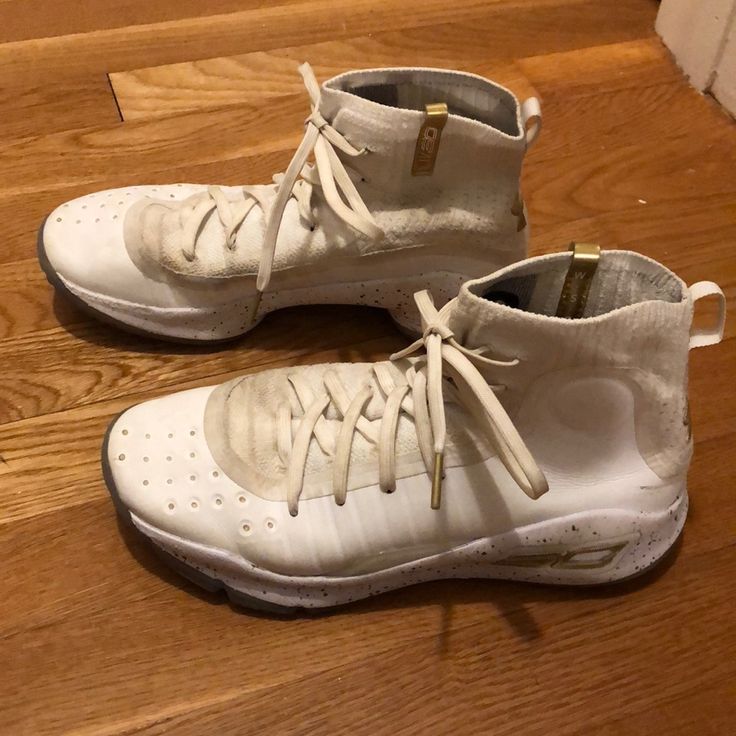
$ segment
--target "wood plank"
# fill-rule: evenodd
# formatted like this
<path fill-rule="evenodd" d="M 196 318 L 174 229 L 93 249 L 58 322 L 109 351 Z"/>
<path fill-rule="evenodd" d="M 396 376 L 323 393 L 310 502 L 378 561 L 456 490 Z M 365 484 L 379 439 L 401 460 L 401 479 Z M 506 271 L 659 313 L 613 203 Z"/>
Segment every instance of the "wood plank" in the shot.
<path fill-rule="evenodd" d="M 694 734 L 701 736 L 720 736 L 729 733 L 736 719 L 736 678 L 724 681 L 716 678 L 705 687 L 691 692 L 647 705 L 640 711 L 634 714 L 627 713 L 621 717 L 599 726 L 595 736 L 618 736 L 624 732 L 628 736 L 649 736 L 655 732 L 665 733 L 669 736 L 690 736 Z M 576 736 L 588 736 L 589 730 L 585 727 L 576 732 Z"/>
<path fill-rule="evenodd" d="M 113 93 L 108 80 L 104 73 L 79 80 L 62 80 L 54 84 L 46 82 L 0 85 L 0 107 L 4 113 L 0 117 L 0 140 L 4 144 L 13 139 L 95 125 L 107 125 L 119 122 L 120 117 Z"/>
<path fill-rule="evenodd" d="M 236 734 L 238 722 L 246 722 L 258 730 L 267 728 L 277 707 L 284 732 L 376 734 L 446 733 L 461 722 L 463 735 L 568 734 L 584 721 L 590 733 L 597 733 L 598 725 L 629 710 L 688 693 L 734 677 L 735 664 L 717 653 L 734 645 L 734 628 L 724 632 L 720 642 L 711 635 L 729 609 L 725 595 L 701 589 L 702 601 L 691 601 L 692 622 L 681 604 L 668 610 L 669 625 L 663 625 L 660 609 L 654 601 L 620 601 L 606 612 L 592 637 L 579 618 L 540 622 L 528 611 L 510 611 L 509 620 L 516 616 L 520 630 L 515 637 L 493 625 L 492 610 L 480 623 L 447 632 L 444 660 L 436 655 L 442 644 L 437 635 L 417 638 L 410 647 L 400 646 L 357 661 L 339 660 L 341 666 L 285 684 L 281 684 L 225 702 L 200 703 L 188 712 L 163 712 L 164 727 L 182 734 L 198 734 L 205 728 Z M 728 551 L 714 557 L 713 577 L 733 590 L 727 571 L 734 554 Z M 519 678 L 525 672 L 529 681 L 522 694 L 506 679 L 511 672 Z M 683 661 L 698 651 L 712 666 L 699 659 L 688 667 Z M 642 633 L 642 643 L 629 635 L 633 625 Z M 707 713 L 692 719 L 697 724 L 711 721 Z M 692 574 L 680 579 L 681 584 L 692 583 Z M 663 667 L 673 675 L 663 682 Z M 660 581 L 659 592 L 664 592 L 665 581 Z M 680 635 L 685 624 L 688 636 Z M 617 697 L 609 696 L 613 686 Z"/>
<path fill-rule="evenodd" d="M 474 48 L 465 55 L 460 68 L 492 78 L 513 90 L 521 99 L 533 94 L 544 96 L 545 133 L 543 140 L 546 159 L 582 147 L 594 150 L 617 141 L 635 139 L 642 144 L 697 131 L 710 132 L 713 125 L 729 125 L 725 116 L 686 85 L 658 39 L 646 39 L 523 59 L 514 64 L 488 61 L 484 48 L 477 48 L 478 59 L 473 57 Z M 275 52 L 267 54 L 257 53 L 159 67 L 111 75 L 124 115 L 128 121 L 196 110 L 244 104 L 280 105 L 301 93 L 301 81 L 290 61 L 300 55 L 290 53 L 290 59 Z M 411 64 L 417 60 L 385 48 L 383 38 L 360 39 L 364 65 Z M 334 64 L 324 60 L 340 59 L 346 47 L 353 50 L 354 39 L 350 44 L 325 43 L 316 70 L 320 80 L 351 68 L 351 62 Z M 582 118 L 598 132 L 594 143 L 580 142 L 579 126 Z M 447 61 L 431 54 L 424 63 L 440 66 Z M 578 80 L 556 88 L 551 80 Z M 700 114 L 693 116 L 692 106 L 698 106 Z M 576 72 L 581 66 L 587 70 L 583 76 Z"/>
<path fill-rule="evenodd" d="M 63 0 L 48 0 L 42 4 L 31 0 L 4 0 L 0 5 L 0 43 L 68 35 L 89 33 L 102 30 L 174 21 L 180 19 L 198 18 L 266 7 L 273 3 L 268 0 L 210 0 L 206 3 L 196 0 L 179 0 L 175 3 L 160 2 L 155 4 L 147 0 L 117 0 L 113 3 L 103 0 L 77 0 L 73 3 Z M 298 3 L 304 0 L 279 0 L 280 7 Z"/>
<path fill-rule="evenodd" d="M 0 303 L 0 339 L 54 328 L 60 323 L 71 322 L 79 318 L 78 311 L 71 306 L 59 301 L 58 317 L 55 311 L 53 295 L 36 259 L 7 263 L 0 270 L 0 291 L 3 295 L 3 299 Z"/>
<path fill-rule="evenodd" d="M 567 4 L 522 14 L 518 8 L 507 8 L 505 16 L 419 29 L 383 32 L 350 39 L 152 67 L 112 74 L 111 79 L 124 116 L 128 120 L 238 104 L 268 104 L 272 97 L 303 94 L 301 79 L 294 71 L 301 60 L 309 59 L 318 77 L 324 79 L 351 69 L 387 66 L 430 66 L 456 68 L 490 76 L 525 97 L 532 92 L 519 72 L 507 59 L 534 55 L 542 45 L 562 50 L 574 48 L 583 39 L 589 42 L 590 36 L 579 24 L 603 34 L 611 32 L 610 38 L 620 38 L 620 32 L 601 22 L 606 12 L 604 5 L 589 4 L 582 18 L 578 8 Z M 661 64 L 666 55 L 658 39 L 614 44 L 614 50 L 581 52 L 609 70 L 612 62 L 627 61 L 620 71 L 621 77 L 645 66 L 650 76 L 653 70 L 667 70 L 666 78 L 670 81 L 680 76 L 671 64 Z M 637 27 L 616 14 L 617 22 L 625 23 L 628 32 L 646 36 L 646 27 Z M 488 34 L 499 34 L 489 57 Z M 569 67 L 575 52 L 560 54 Z M 566 22 L 565 15 L 575 13 L 576 24 Z M 537 67 L 532 58 L 530 68 L 535 71 Z"/>
<path fill-rule="evenodd" d="M 0 243 L 0 263 L 29 259 L 35 254 L 37 232 L 45 217 L 58 205 L 71 198 L 102 189 L 139 184 L 166 183 L 179 180 L 238 184 L 246 177 L 269 182 L 273 173 L 284 169 L 301 137 L 303 119 L 307 108 L 302 98 L 290 111 L 283 108 L 261 114 L 236 116 L 226 111 L 188 115 L 176 119 L 97 127 L 36 137 L 0 145 L 0 216 L 8 216 L 4 239 Z"/>
<path fill-rule="evenodd" d="M 43 78 L 54 68 L 57 77 L 79 76 L 91 72 L 113 72 L 225 55 L 287 47 L 302 43 L 307 28 L 311 43 L 349 38 L 398 28 L 411 29 L 435 26 L 447 22 L 447 6 L 445 0 L 424 0 L 421 13 L 401 0 L 313 0 L 308 3 L 276 5 L 230 13 L 102 30 L 90 33 L 12 42 L 0 45 L 0 79 L 13 78 L 22 73 L 27 80 Z M 655 6 L 641 0 L 609 0 L 599 3 L 595 24 L 587 22 L 591 4 L 585 0 L 457 0 L 452 7 L 453 22 L 485 19 L 493 30 L 485 39 L 488 47 L 500 42 L 511 28 L 518 38 L 520 28 L 530 35 L 540 27 L 551 26 L 546 36 L 563 32 L 573 19 L 580 30 L 578 38 L 586 34 L 616 40 L 652 35 Z M 544 23 L 542 13 L 546 7 L 557 9 Z M 576 13 L 564 15 L 567 6 L 575 7 Z"/>
<path fill-rule="evenodd" d="M 557 157 L 585 152 L 592 156 L 615 146 L 632 145 L 655 148 L 664 140 L 701 138 L 705 140 L 715 131 L 732 138 L 732 122 L 716 107 L 682 81 L 682 80 L 623 88 L 607 89 L 600 94 L 592 92 L 578 95 L 546 94 L 543 107 L 544 128 L 533 153 L 536 161 L 551 161 Z M 594 138 L 580 133 L 581 126 L 596 131 Z"/>
<path fill-rule="evenodd" d="M 46 216 L 61 203 L 94 191 L 129 185 L 167 183 L 180 181 L 208 183 L 216 182 L 236 185 L 246 178 L 269 182 L 273 173 L 286 167 L 301 136 L 299 132 L 291 138 L 270 144 L 262 140 L 259 153 L 251 155 L 240 153 L 231 140 L 234 150 L 228 157 L 219 158 L 223 141 L 214 140 L 212 160 L 196 163 L 183 163 L 181 159 L 194 156 L 184 156 L 183 151 L 155 152 L 150 156 L 140 151 L 135 155 L 142 167 L 137 171 L 127 171 L 121 176 L 112 168 L 106 169 L 103 151 L 78 153 L 83 160 L 68 167 L 66 179 L 58 180 L 51 177 L 44 184 L 33 188 L 25 187 L 19 192 L 8 178 L 10 189 L 0 194 L 0 217 L 7 216 L 4 240 L 0 241 L 0 264 L 35 258 L 38 230 Z M 155 167 L 162 155 L 168 159 L 169 166 L 157 171 Z M 43 174 L 29 166 L 26 173 L 31 176 Z M 267 150 L 267 145 L 273 145 L 275 150 Z M 69 175 L 73 168 L 74 176 Z"/>
<path fill-rule="evenodd" d="M 580 616 L 552 623 L 530 603 L 525 611 L 516 611 L 516 637 L 492 626 L 492 618 L 447 633 L 445 660 L 436 656 L 439 644 L 436 636 L 416 640 L 411 649 L 400 647 L 339 668 L 289 684 L 289 706 L 282 715 L 285 728 L 304 728 L 311 733 L 351 732 L 359 735 L 386 732 L 401 734 L 443 733 L 462 722 L 464 734 L 567 734 L 583 720 L 594 734 L 598 724 L 627 710 L 668 697 L 689 694 L 690 689 L 733 678 L 736 664 L 723 658 L 716 663 L 717 652 L 734 646 L 736 631 L 732 626 L 718 643 L 711 634 L 729 608 L 724 593 L 700 588 L 701 600 L 668 607 L 670 625 L 663 625 L 661 609 L 653 600 L 619 599 L 599 620 L 594 636 L 582 623 L 586 606 L 579 604 Z M 233 729 L 237 716 L 256 727 L 266 728 L 270 711 L 284 695 L 278 685 L 265 692 L 245 695 L 237 704 L 205 714 L 194 711 L 168 723 L 185 734 L 193 734 L 204 725 Z M 717 567 L 711 575 L 733 590 L 727 578 L 734 551 L 727 550 L 710 558 Z M 508 682 L 508 672 L 529 678 L 523 694 Z M 658 592 L 665 596 L 676 572 L 659 582 Z M 684 665 L 684 659 L 698 651 L 707 659 Z M 634 625 L 641 634 L 641 641 L 629 635 Z M 673 675 L 663 682 L 663 668 Z M 681 625 L 687 625 L 687 636 L 681 635 Z M 679 582 L 694 580 L 690 574 Z M 710 611 L 700 605 L 711 602 Z"/>
<path fill-rule="evenodd" d="M 648 204 L 669 205 L 674 213 L 697 197 L 714 197 L 733 192 L 736 181 L 732 174 L 736 159 L 736 151 L 733 147 L 734 130 L 730 127 L 719 131 L 714 130 L 710 139 L 662 138 L 658 145 L 641 146 L 633 140 L 625 144 L 600 147 L 596 153 L 582 145 L 579 150 L 556 156 L 554 140 L 540 138 L 539 145 L 532 149 L 525 165 L 523 184 L 531 220 L 539 228 L 614 211 L 628 210 L 643 202 Z"/>
<path fill-rule="evenodd" d="M 545 119 L 549 116 L 548 105 L 552 104 L 557 128 L 574 131 L 578 126 L 566 126 L 567 120 L 559 120 L 560 114 L 572 109 L 578 116 L 583 103 L 586 117 L 603 109 L 608 109 L 608 120 L 603 120 L 602 132 L 625 121 L 636 130 L 653 117 L 662 129 L 651 108 L 671 108 L 667 118 L 668 131 L 673 132 L 673 112 L 679 133 L 681 116 L 676 114 L 685 103 L 692 104 L 696 97 L 683 98 L 689 90 L 658 39 L 645 39 L 536 57 L 522 58 L 513 63 L 504 60 L 497 48 L 498 61 L 489 60 L 485 45 L 473 46 L 474 34 L 478 32 L 477 23 L 468 26 L 465 34 L 456 29 L 466 50 L 462 59 L 455 59 L 445 51 L 456 48 L 456 40 L 444 33 L 438 34 L 447 46 L 439 42 L 424 54 L 422 63 L 431 66 L 449 65 L 488 77 L 511 89 L 522 99 L 532 94 L 543 95 Z M 189 111 L 242 105 L 279 105 L 286 99 L 304 94 L 300 77 L 296 72 L 297 59 L 309 57 L 310 46 L 290 50 L 222 57 L 124 72 L 110 75 L 125 119 L 130 120 L 171 115 Z M 396 42 L 395 46 L 386 43 L 392 34 L 377 34 L 371 37 L 319 44 L 318 61 L 312 65 L 320 80 L 359 66 L 417 65 L 415 47 Z M 559 79 L 569 80 L 570 74 L 576 81 L 559 88 Z M 585 76 L 578 75 L 579 59 L 584 60 Z M 700 117 L 688 116 L 688 123 L 700 122 Z M 705 118 L 710 119 L 715 111 L 708 107 Z M 651 104 L 641 102 L 653 96 Z M 577 98 L 590 96 L 584 103 Z"/>
<path fill-rule="evenodd" d="M 44 562 L 27 543 L 22 523 L 2 535 L 0 547 L 26 584 L 14 591 L 7 607 L 11 615 L 22 597 L 28 618 L 2 617 L 0 625 L 8 657 L 9 696 L 0 714 L 12 732 L 24 723 L 40 734 L 73 727 L 97 733 L 107 723 L 111 733 L 164 728 L 180 733 L 201 733 L 209 728 L 230 733 L 236 721 L 264 731 L 277 709 L 286 732 L 301 725 L 324 732 L 388 733 L 380 724 L 392 712 L 392 733 L 406 733 L 410 723 L 429 733 L 466 713 L 468 733 L 513 733 L 513 726 L 549 734 L 551 724 L 577 723 L 576 708 L 583 708 L 592 724 L 620 714 L 621 704 L 636 710 L 655 690 L 659 699 L 686 692 L 715 676 L 726 679 L 736 668 L 734 661 L 714 655 L 733 645 L 734 629 L 713 637 L 733 594 L 733 546 L 684 557 L 650 580 L 593 593 L 485 583 L 427 585 L 359 604 L 339 615 L 287 622 L 240 615 L 224 605 L 212 605 L 212 596 L 192 596 L 187 585 L 177 588 L 134 537 L 126 554 L 120 555 L 120 540 L 110 533 L 111 513 L 96 507 L 57 513 L 48 522 L 67 533 L 50 535 Z M 506 675 L 534 671 L 536 677 L 523 693 L 527 707 L 518 709 L 518 690 Z M 54 558 L 65 560 L 69 570 L 80 571 L 64 580 L 52 577 Z M 90 688 L 96 693 L 80 707 L 78 695 Z M 619 697 L 612 700 L 605 685 L 614 679 Z M 405 606 L 411 605 L 411 628 L 402 624 Z M 35 698 L 23 698 L 33 672 Z M 596 636 L 580 621 L 596 617 Z M 454 603 L 444 618 L 439 602 L 449 600 Z M 135 637 L 130 635 L 129 620 L 137 621 Z M 687 638 L 681 636 L 681 623 L 687 620 Z M 668 610 L 668 624 L 663 626 L 662 609 Z M 468 709 L 465 697 L 473 699 L 477 707 Z M 674 676 L 662 679 L 662 665 Z M 640 636 L 631 637 L 633 621 Z"/>
<path fill-rule="evenodd" d="M 572 51 L 550 53 L 546 51 L 541 55 L 530 55 L 517 59 L 517 65 L 545 98 L 549 95 L 563 98 L 586 95 L 600 95 L 605 92 L 651 86 L 665 82 L 684 82 L 681 73 L 673 63 L 667 50 L 658 37 L 653 37 L 607 44 L 598 44 Z"/>
<path fill-rule="evenodd" d="M 175 117 L 38 137 L 0 147 L 0 197 L 31 194 L 38 188 L 62 189 L 71 185 L 87 184 L 91 188 L 103 178 L 110 179 L 110 169 L 121 184 L 138 182 L 168 168 L 181 167 L 181 157 L 185 150 L 191 166 L 282 151 L 282 161 L 288 161 L 290 149 L 299 138 L 298 118 L 305 112 L 303 104 L 291 111 L 263 108 L 257 116 L 235 115 L 226 110 L 187 114 Z M 654 203 L 669 201 L 678 207 L 696 196 L 713 196 L 734 191 L 736 184 L 731 173 L 736 154 L 732 147 L 734 128 L 724 119 L 708 139 L 694 139 L 683 145 L 683 136 L 663 137 L 658 146 L 640 146 L 631 135 L 614 147 L 602 147 L 595 140 L 581 141 L 578 147 L 559 156 L 559 143 L 550 134 L 531 150 L 526 169 L 527 192 L 532 192 L 531 202 L 547 203 L 534 212 L 545 225 L 587 217 L 601 212 L 631 208 L 641 199 Z M 555 165 L 545 165 L 553 157 Z M 21 175 L 11 176 L 11 169 Z"/>
<path fill-rule="evenodd" d="M 350 325 L 360 314 L 364 328 L 361 332 L 362 338 L 369 341 L 387 332 L 388 319 L 383 311 L 357 307 L 299 307 L 270 314 L 260 327 L 227 348 L 189 347 L 140 338 L 108 327 L 96 321 L 68 326 L 69 332 L 59 328 L 3 342 L 4 382 L 0 389 L 0 424 L 22 418 L 56 412 L 78 405 L 113 399 L 137 391 L 142 386 L 155 384 L 160 390 L 173 389 L 183 381 L 214 375 L 246 366 L 253 367 L 281 361 L 286 363 L 297 360 L 300 355 L 326 349 L 346 348 L 355 342 Z"/>
<path fill-rule="evenodd" d="M 148 173 L 169 168 L 195 167 L 199 164 L 288 150 L 301 138 L 303 118 L 308 107 L 302 98 L 290 109 L 260 109 L 256 115 L 245 107 L 237 116 L 228 111 L 187 114 L 171 119 L 91 127 L 16 141 L 0 147 L 0 197 L 31 194 L 38 188 L 62 189 L 71 185 L 93 184 L 114 174 L 120 183 L 140 179 L 141 171 Z M 24 178 L 13 177 L 12 171 L 28 175 Z"/>
<path fill-rule="evenodd" d="M 572 240 L 598 242 L 603 247 L 635 250 L 664 263 L 689 284 L 699 280 L 721 280 L 728 291 L 732 288 L 732 271 L 728 268 L 733 258 L 733 250 L 727 245 L 736 239 L 736 196 L 731 193 L 708 198 L 694 197 L 678 206 L 677 217 L 673 217 L 670 203 L 645 202 L 636 204 L 633 208 L 611 211 L 554 225 L 539 226 L 532 217 L 533 238 L 530 251 L 535 255 L 561 249 Z M 732 325 L 726 326 L 731 335 Z"/>
<path fill-rule="evenodd" d="M 276 58 L 271 54 L 257 52 L 252 54 L 171 65 L 110 75 L 125 120 L 129 121 L 163 117 L 200 110 L 230 108 L 238 109 L 242 105 L 259 107 L 290 105 L 296 100 L 307 99 L 296 62 L 288 58 Z M 459 68 L 474 73 L 487 73 L 498 83 L 510 89 L 523 99 L 535 93 L 515 64 L 499 62 L 493 65 L 490 73 L 488 63 L 473 64 L 466 60 Z M 361 54 L 361 68 L 388 66 L 417 65 L 418 59 L 407 56 L 403 60 L 399 55 L 390 53 Z M 320 63 L 312 65 L 317 77 L 321 81 L 354 68 L 350 63 Z M 424 63 L 428 66 L 440 66 L 444 64 L 433 55 L 429 59 L 425 54 Z M 353 49 L 352 41 L 345 47 Z M 376 41 L 374 36 L 367 41 Z"/>

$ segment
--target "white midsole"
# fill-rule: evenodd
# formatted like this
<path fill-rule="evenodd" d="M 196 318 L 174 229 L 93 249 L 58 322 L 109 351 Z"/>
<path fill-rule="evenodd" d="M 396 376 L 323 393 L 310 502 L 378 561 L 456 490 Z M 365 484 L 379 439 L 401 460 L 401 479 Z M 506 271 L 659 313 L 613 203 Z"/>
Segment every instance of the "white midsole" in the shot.
<path fill-rule="evenodd" d="M 629 578 L 655 564 L 675 543 L 684 525 L 688 503 L 685 488 L 668 508 L 655 512 L 620 509 L 596 509 L 538 522 L 487 538 L 479 539 L 447 551 L 374 572 L 349 576 L 290 576 L 260 569 L 236 553 L 183 539 L 149 524 L 130 512 L 134 525 L 157 546 L 188 566 L 236 591 L 280 606 L 314 608 L 334 606 L 416 583 L 446 578 L 492 578 L 567 585 L 599 584 Z"/>
<path fill-rule="evenodd" d="M 326 285 L 285 289 L 264 294 L 256 316 L 253 311 L 255 302 L 253 293 L 244 293 L 241 299 L 199 307 L 166 307 L 143 305 L 99 294 L 83 288 L 59 275 L 59 279 L 68 290 L 87 305 L 119 322 L 154 335 L 193 340 L 218 340 L 238 336 L 249 330 L 268 313 L 286 307 L 311 304 L 341 304 L 362 305 L 388 309 L 396 321 L 408 331 L 419 330 L 418 318 L 411 296 L 417 291 L 429 289 L 433 295 L 438 307 L 457 295 L 460 285 L 475 275 L 437 271 L 418 275 L 362 281 L 336 282 Z"/>

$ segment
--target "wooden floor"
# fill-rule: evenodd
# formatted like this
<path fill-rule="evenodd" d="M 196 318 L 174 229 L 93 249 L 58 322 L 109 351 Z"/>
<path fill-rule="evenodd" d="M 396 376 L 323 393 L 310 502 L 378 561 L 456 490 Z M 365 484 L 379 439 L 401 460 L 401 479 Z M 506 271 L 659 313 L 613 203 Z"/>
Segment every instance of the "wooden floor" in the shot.
<path fill-rule="evenodd" d="M 461 68 L 495 77 L 523 95 L 536 91 L 543 101 L 546 128 L 525 164 L 524 187 L 532 216 L 534 253 L 564 248 L 572 238 L 637 249 L 671 266 L 689 282 L 714 278 L 736 300 L 736 126 L 713 101 L 691 90 L 654 33 L 655 0 L 277 0 L 124 0 L 0 0 L 0 354 L 0 683 L 0 734 L 20 734 L 326 734 L 541 734 L 727 734 L 736 729 L 736 492 L 733 469 L 736 446 L 736 319 L 731 319 L 723 345 L 691 354 L 691 402 L 696 452 L 690 476 L 692 511 L 679 552 L 663 568 L 630 584 L 598 590 L 568 590 L 477 582 L 423 585 L 352 606 L 337 614 L 287 621 L 251 616 L 174 578 L 116 518 L 102 480 L 98 459 L 101 439 L 108 420 L 130 404 L 180 388 L 221 381 L 240 372 L 294 363 L 382 358 L 405 343 L 382 312 L 357 308 L 301 308 L 272 315 L 250 335 L 220 352 L 143 342 L 92 321 L 53 295 L 35 261 L 35 232 L 45 214 L 61 201 L 104 187 L 183 180 L 234 184 L 267 180 L 290 159 L 307 107 L 295 62 L 309 59 L 320 78 L 357 66 L 411 64 Z"/>

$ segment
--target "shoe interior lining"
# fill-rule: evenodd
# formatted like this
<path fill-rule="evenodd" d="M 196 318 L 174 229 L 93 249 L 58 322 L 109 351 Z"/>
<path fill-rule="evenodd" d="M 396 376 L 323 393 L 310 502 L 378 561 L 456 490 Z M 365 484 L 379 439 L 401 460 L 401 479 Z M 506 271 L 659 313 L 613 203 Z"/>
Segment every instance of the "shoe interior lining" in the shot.
<path fill-rule="evenodd" d="M 658 300 L 677 303 L 683 298 L 681 284 L 672 274 L 661 268 L 655 270 L 646 261 L 616 260 L 607 259 L 604 251 L 599 265 L 593 277 L 582 318 L 598 316 L 619 308 L 647 301 Z M 482 295 L 484 298 L 533 313 L 549 316 L 555 316 L 570 262 L 569 257 L 558 261 L 546 262 L 536 271 L 533 264 L 527 272 L 517 272 L 486 287 Z"/>
<path fill-rule="evenodd" d="M 516 103 L 511 94 L 499 87 L 483 80 L 463 81 L 463 77 L 453 76 L 449 78 L 418 72 L 415 77 L 400 79 L 387 72 L 385 80 L 377 79 L 375 72 L 370 75 L 370 83 L 361 79 L 348 80 L 340 87 L 345 91 L 376 103 L 397 108 L 424 111 L 427 104 L 446 102 L 450 114 L 472 119 L 491 126 L 504 133 L 516 137 L 521 133 L 517 122 Z"/>

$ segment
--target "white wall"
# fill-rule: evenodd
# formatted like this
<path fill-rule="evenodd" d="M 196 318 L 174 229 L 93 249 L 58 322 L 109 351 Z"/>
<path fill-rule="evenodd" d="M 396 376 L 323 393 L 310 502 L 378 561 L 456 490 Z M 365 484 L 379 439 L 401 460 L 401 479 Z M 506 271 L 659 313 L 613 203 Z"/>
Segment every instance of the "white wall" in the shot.
<path fill-rule="evenodd" d="M 728 31 L 720 58 L 715 71 L 716 75 L 711 88 L 712 94 L 736 117 L 736 19 L 734 19 Z"/>
<path fill-rule="evenodd" d="M 736 115 L 736 0 L 662 0 L 656 23 L 657 31 L 695 87 L 713 94 L 732 114 Z"/>

